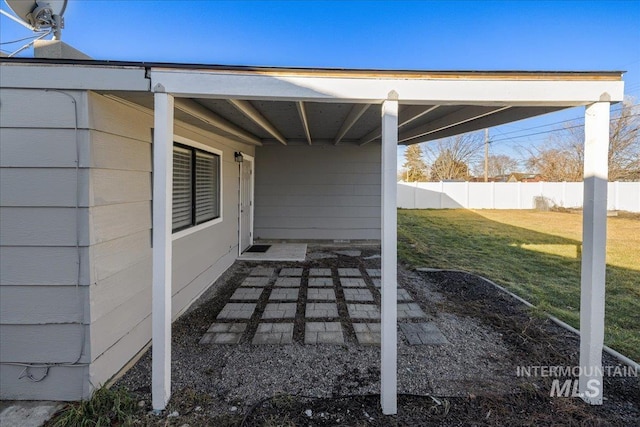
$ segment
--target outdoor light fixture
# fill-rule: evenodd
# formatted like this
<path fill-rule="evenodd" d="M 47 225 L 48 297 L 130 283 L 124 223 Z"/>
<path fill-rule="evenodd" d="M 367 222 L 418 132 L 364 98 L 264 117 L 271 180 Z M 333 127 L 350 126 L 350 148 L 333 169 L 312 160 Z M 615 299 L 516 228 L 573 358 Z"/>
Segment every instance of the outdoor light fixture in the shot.
<path fill-rule="evenodd" d="M 244 162 L 243 161 L 243 154 L 240 152 L 235 152 L 234 154 L 234 158 L 235 162 L 240 163 Z"/>

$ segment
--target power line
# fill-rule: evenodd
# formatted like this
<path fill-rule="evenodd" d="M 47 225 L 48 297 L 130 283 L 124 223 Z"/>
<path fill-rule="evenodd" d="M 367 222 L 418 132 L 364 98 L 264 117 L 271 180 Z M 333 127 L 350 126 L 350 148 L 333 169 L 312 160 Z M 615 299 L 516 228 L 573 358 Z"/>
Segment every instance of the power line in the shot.
<path fill-rule="evenodd" d="M 523 129 L 516 130 L 505 132 L 499 132 L 504 135 L 508 135 L 513 133 L 524 132 L 530 130 L 547 127 L 574 121 L 579 120 L 583 120 L 585 116 L 580 116 L 582 117 L 577 117 L 556 122 L 536 126 Z M 623 106 L 615 106 L 611 111 L 615 113 L 621 110 Z"/>
<path fill-rule="evenodd" d="M 557 132 L 568 130 L 576 128 L 580 128 L 584 127 L 584 124 L 580 124 L 572 126 L 554 129 L 522 135 L 492 140 L 491 144 L 498 142 L 506 141 L 516 139 L 524 138 L 526 137 Z M 640 112 L 629 116 L 627 117 L 633 117 L 640 116 Z M 616 118 L 611 118 L 610 121 L 618 120 Z"/>

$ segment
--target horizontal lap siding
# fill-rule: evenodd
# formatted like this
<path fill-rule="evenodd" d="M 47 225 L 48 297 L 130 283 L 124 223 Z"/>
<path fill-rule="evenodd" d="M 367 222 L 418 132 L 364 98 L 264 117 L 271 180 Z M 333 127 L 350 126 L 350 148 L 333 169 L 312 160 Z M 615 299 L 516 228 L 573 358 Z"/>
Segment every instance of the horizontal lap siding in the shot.
<path fill-rule="evenodd" d="M 89 257 L 88 209 L 89 167 L 88 157 L 89 135 L 87 123 L 87 96 L 84 92 L 2 89 L 0 95 L 0 359 L 0 399 L 32 399 L 73 400 L 85 396 L 88 368 L 83 365 L 50 368 L 46 377 L 40 382 L 33 382 L 22 375 L 24 367 L 6 363 L 74 363 L 81 353 L 80 363 L 89 362 L 88 333 Z M 47 372 L 33 368 L 28 372 L 38 379 Z"/>
<path fill-rule="evenodd" d="M 380 168 L 380 145 L 370 144 L 361 147 L 350 145 L 326 146 L 264 146 L 256 149 L 255 232 L 255 237 L 265 239 L 380 240 Z"/>
<path fill-rule="evenodd" d="M 90 97 L 90 138 L 91 184 L 89 192 L 90 212 L 92 285 L 90 294 L 91 318 L 91 383 L 100 386 L 126 364 L 150 340 L 151 284 L 151 241 L 152 157 L 151 130 L 153 121 L 151 116 L 91 92 Z M 145 319 L 149 319 L 146 327 L 142 326 Z"/>
<path fill-rule="evenodd" d="M 33 382 L 24 377 L 20 378 L 24 372 L 24 367 L 15 365 L 0 365 L 0 383 L 2 387 L 2 399 L 13 400 L 49 400 L 70 401 L 77 400 L 85 394 L 85 386 L 88 382 L 89 370 L 83 366 L 72 367 L 66 366 L 60 366 L 49 369 L 47 378 L 40 382 Z M 31 369 L 30 373 L 37 379 L 45 373 L 45 369 Z"/>
<path fill-rule="evenodd" d="M 152 281 L 151 243 L 152 209 L 152 138 L 153 116 L 146 111 L 132 108 L 117 101 L 92 93 L 90 97 L 91 179 L 89 203 L 92 284 L 90 297 L 91 311 L 91 382 L 97 386 L 105 382 L 127 364 L 151 340 L 151 303 Z M 238 166 L 233 160 L 234 150 L 252 154 L 253 150 L 244 145 L 228 142 L 212 134 L 187 128 L 175 123 L 176 134 L 202 144 L 206 144 L 223 151 L 223 222 L 173 241 L 172 311 L 174 319 L 181 313 L 225 271 L 237 257 L 237 200 Z"/>

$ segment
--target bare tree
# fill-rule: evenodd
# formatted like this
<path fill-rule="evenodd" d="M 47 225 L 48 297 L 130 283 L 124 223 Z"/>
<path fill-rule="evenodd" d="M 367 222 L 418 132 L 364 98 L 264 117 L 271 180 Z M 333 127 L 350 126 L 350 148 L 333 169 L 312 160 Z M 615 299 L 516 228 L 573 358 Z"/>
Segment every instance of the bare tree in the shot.
<path fill-rule="evenodd" d="M 427 143 L 425 151 L 427 160 L 431 163 L 431 168 L 429 179 L 432 181 L 436 181 L 456 179 L 462 179 L 467 180 L 470 176 L 469 169 L 469 165 L 473 164 L 480 158 L 484 144 L 484 137 L 482 133 L 468 133 Z"/>
<path fill-rule="evenodd" d="M 576 123 L 569 123 L 563 131 L 553 136 L 547 142 L 540 146 L 529 150 L 529 157 L 526 162 L 528 167 L 541 175 L 545 181 L 582 181 L 583 177 L 584 145 L 584 126 Z M 627 181 L 640 180 L 640 106 L 627 99 L 622 105 L 621 109 L 612 115 L 610 123 L 609 170 L 609 181 Z"/>
<path fill-rule="evenodd" d="M 518 160 L 507 155 L 489 155 L 488 160 L 488 176 L 493 177 L 510 174 L 518 171 L 519 164 Z M 473 172 L 476 177 L 484 174 L 484 160 L 478 162 L 474 164 Z"/>
<path fill-rule="evenodd" d="M 419 144 L 415 144 L 407 147 L 404 155 L 405 157 L 405 162 L 403 165 L 403 178 L 406 182 L 423 181 L 427 181 L 427 166 L 423 158 L 423 153 Z"/>

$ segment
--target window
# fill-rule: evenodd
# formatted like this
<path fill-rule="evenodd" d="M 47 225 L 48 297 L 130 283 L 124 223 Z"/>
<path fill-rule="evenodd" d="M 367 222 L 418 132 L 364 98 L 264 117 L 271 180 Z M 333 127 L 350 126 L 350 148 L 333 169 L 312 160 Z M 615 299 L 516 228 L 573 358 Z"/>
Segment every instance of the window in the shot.
<path fill-rule="evenodd" d="M 216 154 L 196 148 L 179 144 L 174 144 L 173 153 L 173 216 L 172 227 L 174 232 L 189 228 L 220 217 L 220 156 Z"/>

